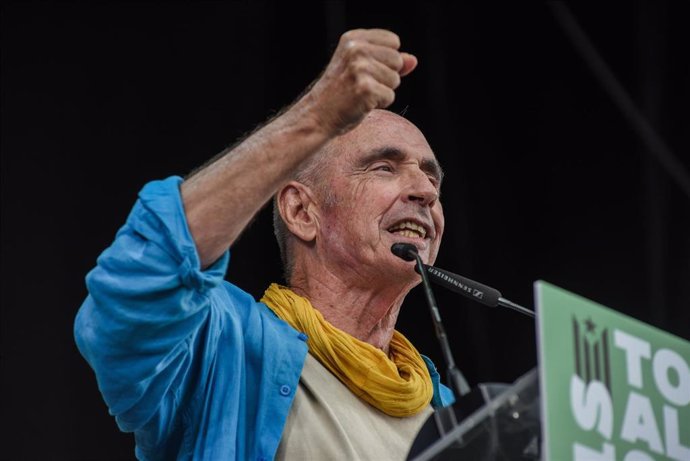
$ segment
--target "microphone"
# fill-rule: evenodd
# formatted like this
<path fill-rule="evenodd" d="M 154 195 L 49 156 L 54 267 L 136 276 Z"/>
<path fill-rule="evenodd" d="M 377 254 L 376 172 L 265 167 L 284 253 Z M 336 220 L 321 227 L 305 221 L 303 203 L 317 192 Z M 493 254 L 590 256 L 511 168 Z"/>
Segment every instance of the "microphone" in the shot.
<path fill-rule="evenodd" d="M 464 396 L 470 392 L 469 386 L 465 378 L 455 364 L 447 338 L 447 337 L 429 280 L 426 276 L 426 271 L 419 272 L 421 276 L 428 305 L 431 312 L 437 338 L 441 347 L 442 354 L 446 363 L 449 382 L 453 390 L 457 397 Z M 392 253 L 401 258 L 407 261 L 412 261 L 416 260 L 417 267 L 423 267 L 424 265 L 415 246 L 411 244 L 401 243 L 395 243 L 391 248 Z M 451 410 L 448 417 L 453 426 L 457 425 L 454 414 Z M 438 425 L 442 423 L 437 420 Z"/>
<path fill-rule="evenodd" d="M 414 261 L 418 253 L 417 249 L 414 245 L 406 243 L 394 243 L 391 248 L 391 252 L 395 255 L 406 261 Z"/>
<path fill-rule="evenodd" d="M 497 290 L 470 279 L 430 265 L 422 264 L 425 272 L 431 281 L 446 288 L 487 306 L 492 307 L 500 306 L 510 308 L 530 317 L 534 318 L 535 314 L 533 310 L 528 309 L 502 297 L 502 294 Z M 397 256 L 407 261 L 411 261 L 415 259 L 418 251 L 414 245 L 405 243 L 396 243 L 391 247 L 391 251 Z M 419 265 L 415 265 L 415 271 L 421 274 Z"/>
<path fill-rule="evenodd" d="M 497 290 L 472 280 L 430 265 L 425 265 L 424 268 L 432 281 L 450 290 L 468 297 L 480 303 L 491 307 L 495 307 L 499 305 L 499 301 L 502 297 L 501 293 Z"/>

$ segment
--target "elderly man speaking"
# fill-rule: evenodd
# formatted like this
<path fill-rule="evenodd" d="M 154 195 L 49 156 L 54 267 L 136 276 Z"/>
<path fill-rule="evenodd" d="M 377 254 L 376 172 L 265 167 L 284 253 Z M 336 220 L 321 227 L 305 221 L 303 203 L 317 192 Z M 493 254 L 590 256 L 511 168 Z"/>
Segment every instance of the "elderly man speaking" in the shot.
<path fill-rule="evenodd" d="M 391 254 L 391 245 L 397 242 L 413 243 L 426 263 L 434 262 L 445 225 L 438 194 L 443 172 L 423 134 L 405 118 L 383 110 L 393 102 L 400 80 L 418 65 L 415 56 L 399 51 L 399 37 L 388 30 L 353 30 L 344 34 L 323 74 L 298 101 L 233 148 L 184 180 L 178 177 L 147 183 L 113 244 L 100 255 L 97 265 L 87 276 L 88 295 L 76 318 L 75 331 L 78 347 L 96 373 L 101 393 L 121 429 L 135 434 L 138 459 L 404 459 L 419 428 L 434 408 L 452 403 L 452 393 L 441 384 L 434 366 L 394 326 L 405 295 L 420 281 L 411 264 Z M 229 260 L 229 248 L 260 209 L 273 195 L 275 229 L 285 268 L 287 287 L 272 283 L 260 301 L 223 279 Z"/>

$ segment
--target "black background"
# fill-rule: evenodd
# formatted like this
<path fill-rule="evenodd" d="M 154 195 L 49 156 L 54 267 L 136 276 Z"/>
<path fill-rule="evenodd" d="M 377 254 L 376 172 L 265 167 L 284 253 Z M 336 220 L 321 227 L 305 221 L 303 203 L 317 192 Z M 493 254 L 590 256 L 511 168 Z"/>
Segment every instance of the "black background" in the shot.
<path fill-rule="evenodd" d="M 546 280 L 690 340 L 690 201 L 652 157 L 573 48 L 545 3 L 528 2 L 467 4 L 420 2 L 374 3 L 137 3 L 5 3 L 1 9 L 2 47 L 2 272 L 0 457 L 18 459 L 112 459 L 133 457 L 133 437 L 119 433 L 99 394 L 94 377 L 74 346 L 71 323 L 86 293 L 83 278 L 123 222 L 140 189 L 148 180 L 186 174 L 295 98 L 322 69 L 342 32 L 353 27 L 385 27 L 400 34 L 404 49 L 419 56 L 419 68 L 402 82 L 393 110 L 402 111 L 424 131 L 448 175 L 443 190 L 447 228 L 438 265 L 499 288 L 510 300 L 532 307 L 532 281 Z M 681 2 L 633 1 L 572 5 L 574 13 L 628 92 L 688 170 L 690 142 L 690 38 Z M 490 310 L 437 289 L 436 293 L 458 364 L 472 385 L 487 381 L 512 381 L 537 364 L 534 323 L 510 311 Z M 267 209 L 236 244 L 228 278 L 256 296 L 281 274 Z M 421 291 L 415 288 L 404 306 L 398 328 L 440 365 L 441 358 Z"/>

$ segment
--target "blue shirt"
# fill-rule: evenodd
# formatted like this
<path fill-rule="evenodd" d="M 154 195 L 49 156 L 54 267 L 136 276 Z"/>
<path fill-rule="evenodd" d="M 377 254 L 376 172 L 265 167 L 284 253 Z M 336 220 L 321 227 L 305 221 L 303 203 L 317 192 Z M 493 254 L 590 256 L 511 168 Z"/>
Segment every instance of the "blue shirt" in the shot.
<path fill-rule="evenodd" d="M 137 457 L 141 459 L 168 459 L 249 460 L 272 459 L 277 449 L 307 353 L 306 335 L 294 329 L 246 292 L 223 280 L 230 257 L 228 251 L 210 268 L 201 271 L 199 256 L 187 225 L 179 191 L 180 177 L 172 177 L 162 181 L 154 181 L 144 187 L 124 226 L 119 230 L 112 245 L 101 254 L 95 267 L 85 278 L 89 294 L 76 317 L 75 335 L 78 348 L 95 372 L 100 390 L 120 429 L 135 435 Z M 431 362 L 425 357 L 434 385 L 433 406 L 452 404 L 453 394 L 439 382 L 439 376 Z"/>

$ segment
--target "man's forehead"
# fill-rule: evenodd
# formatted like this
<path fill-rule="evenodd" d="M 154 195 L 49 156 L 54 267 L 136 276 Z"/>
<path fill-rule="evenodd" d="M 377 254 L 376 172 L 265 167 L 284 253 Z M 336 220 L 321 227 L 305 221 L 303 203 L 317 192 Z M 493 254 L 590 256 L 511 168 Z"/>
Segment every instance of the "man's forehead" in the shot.
<path fill-rule="evenodd" d="M 435 158 L 434 154 L 422 132 L 410 121 L 392 112 L 381 110 L 374 110 L 368 114 L 358 126 L 343 136 L 342 140 L 345 146 L 351 146 L 351 154 L 365 155 L 374 150 L 392 146 L 408 155 L 418 155 Z"/>
<path fill-rule="evenodd" d="M 396 131 L 404 130 L 405 131 L 416 134 L 422 138 L 424 138 L 424 136 L 419 129 L 409 120 L 393 112 L 379 109 L 376 109 L 367 114 L 360 124 L 353 132 L 360 130 L 385 131 L 389 130 Z"/>
<path fill-rule="evenodd" d="M 335 143 L 340 145 L 336 149 L 341 152 L 339 164 L 341 168 L 348 170 L 353 168 L 359 170 L 378 160 L 404 161 L 409 160 L 414 160 L 418 162 L 422 170 L 436 177 L 440 182 L 443 177 L 443 171 L 432 150 L 422 132 L 412 123 L 406 119 L 389 111 L 376 110 L 371 113 L 354 129 L 336 139 Z"/>

